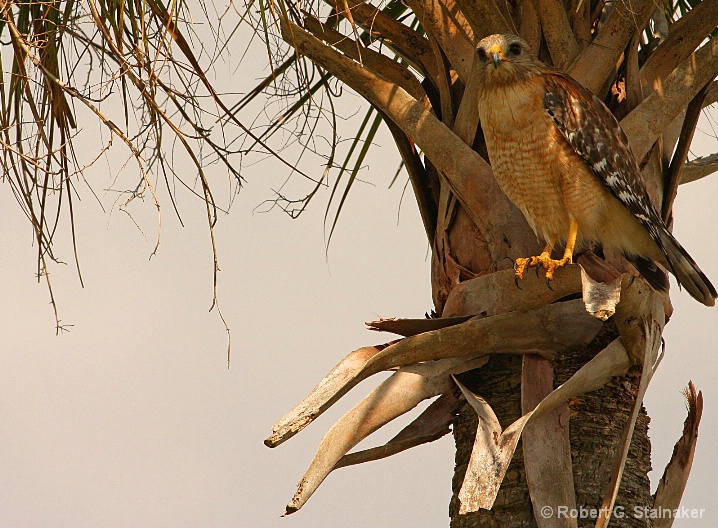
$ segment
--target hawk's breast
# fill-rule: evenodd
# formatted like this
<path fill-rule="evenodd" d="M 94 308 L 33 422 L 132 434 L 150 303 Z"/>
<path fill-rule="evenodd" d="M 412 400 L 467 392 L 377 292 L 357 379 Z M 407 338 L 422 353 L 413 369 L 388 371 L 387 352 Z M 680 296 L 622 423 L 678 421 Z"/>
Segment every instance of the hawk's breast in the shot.
<path fill-rule="evenodd" d="M 552 118 L 545 112 L 542 99 L 545 91 L 543 78 L 539 77 L 494 91 L 485 91 L 479 98 L 479 113 L 493 171 L 500 186 L 510 199 L 523 213 L 534 231 L 547 242 L 563 242 L 567 236 L 570 216 L 579 221 L 579 235 L 590 235 L 591 225 L 600 223 L 601 209 L 606 191 L 554 125 Z"/>

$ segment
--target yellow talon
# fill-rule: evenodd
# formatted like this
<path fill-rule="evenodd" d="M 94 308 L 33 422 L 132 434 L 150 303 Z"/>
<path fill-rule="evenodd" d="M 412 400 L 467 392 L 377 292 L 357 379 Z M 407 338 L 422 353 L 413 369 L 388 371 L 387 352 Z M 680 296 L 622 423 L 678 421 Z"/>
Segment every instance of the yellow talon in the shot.
<path fill-rule="evenodd" d="M 516 278 L 521 279 L 523 278 L 523 274 L 531 265 L 530 263 L 532 259 L 537 257 L 530 257 L 528 258 L 517 258 L 515 262 L 515 266 L 514 266 Z"/>
<path fill-rule="evenodd" d="M 555 270 L 568 264 L 573 262 L 571 257 L 565 257 L 559 260 L 549 259 L 541 263 L 545 270 L 545 276 L 547 281 L 552 281 Z"/>
<path fill-rule="evenodd" d="M 547 281 L 552 281 L 554 274 L 557 269 L 573 262 L 572 258 L 577 236 L 578 228 L 578 222 L 572 218 L 570 221 L 568 237 L 563 257 L 559 260 L 552 259 L 551 254 L 553 247 L 553 241 L 547 245 L 539 256 L 534 256 L 526 258 L 517 258 L 515 264 L 515 275 L 517 280 L 523 278 L 523 275 L 527 269 L 540 266 L 545 269 L 545 276 Z"/>
<path fill-rule="evenodd" d="M 527 269 L 541 266 L 545 271 L 546 280 L 553 280 L 553 277 L 555 270 L 573 262 L 571 257 L 565 257 L 559 260 L 550 258 L 550 254 L 541 253 L 541 255 L 524 258 L 520 258 L 516 259 L 515 272 L 517 278 L 522 279 L 524 274 Z"/>

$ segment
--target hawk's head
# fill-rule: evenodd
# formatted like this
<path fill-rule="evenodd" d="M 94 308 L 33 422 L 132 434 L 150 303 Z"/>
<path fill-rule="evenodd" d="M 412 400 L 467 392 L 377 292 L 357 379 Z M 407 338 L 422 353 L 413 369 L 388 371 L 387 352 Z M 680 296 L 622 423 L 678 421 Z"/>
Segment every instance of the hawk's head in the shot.
<path fill-rule="evenodd" d="M 518 36 L 510 34 L 495 34 L 484 38 L 479 43 L 476 50 L 477 67 L 480 68 L 484 82 L 488 85 L 503 85 L 525 80 L 541 73 L 544 66 L 532 53 L 527 43 Z"/>

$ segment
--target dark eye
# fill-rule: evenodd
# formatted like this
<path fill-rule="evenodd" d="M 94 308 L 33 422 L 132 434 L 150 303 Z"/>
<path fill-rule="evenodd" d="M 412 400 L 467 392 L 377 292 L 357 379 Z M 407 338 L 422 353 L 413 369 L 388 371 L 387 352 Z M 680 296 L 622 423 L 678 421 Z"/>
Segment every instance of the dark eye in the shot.
<path fill-rule="evenodd" d="M 517 56 L 521 54 L 521 45 L 518 43 L 514 43 L 510 45 L 509 49 L 510 53 Z"/>
<path fill-rule="evenodd" d="M 481 61 L 485 61 L 487 60 L 487 56 L 486 52 L 483 48 L 479 48 L 477 52 L 478 56 L 478 57 Z"/>

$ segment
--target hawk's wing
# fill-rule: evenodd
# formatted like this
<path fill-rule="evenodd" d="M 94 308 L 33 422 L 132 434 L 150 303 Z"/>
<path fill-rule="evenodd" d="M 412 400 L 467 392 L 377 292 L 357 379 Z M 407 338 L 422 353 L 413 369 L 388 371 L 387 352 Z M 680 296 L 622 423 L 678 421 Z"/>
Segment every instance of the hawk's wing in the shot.
<path fill-rule="evenodd" d="M 636 161 L 629 147 L 627 138 L 616 119 L 610 111 L 596 96 L 569 77 L 557 72 L 550 72 L 544 75 L 546 91 L 543 100 L 544 107 L 564 137 L 600 180 L 611 192 L 645 227 L 659 246 L 665 252 L 661 239 L 661 228 L 665 229 L 660 217 L 650 201 Z"/>
<path fill-rule="evenodd" d="M 628 144 L 628 140 L 615 117 L 600 100 L 574 80 L 558 72 L 549 72 L 544 75 L 546 91 L 543 99 L 544 107 L 564 137 L 600 180 L 611 192 L 644 226 L 665 256 L 668 264 L 680 283 L 698 300 L 709 306 L 715 305 L 716 290 L 691 257 L 666 228 L 660 216 L 650 201 L 637 164 Z M 655 280 L 655 265 L 643 257 L 627 255 L 643 275 L 659 290 L 666 286 Z"/>

